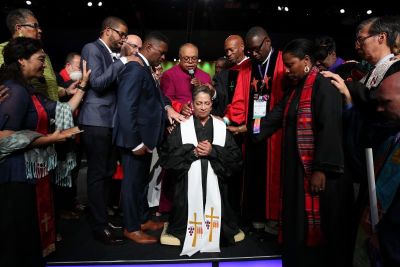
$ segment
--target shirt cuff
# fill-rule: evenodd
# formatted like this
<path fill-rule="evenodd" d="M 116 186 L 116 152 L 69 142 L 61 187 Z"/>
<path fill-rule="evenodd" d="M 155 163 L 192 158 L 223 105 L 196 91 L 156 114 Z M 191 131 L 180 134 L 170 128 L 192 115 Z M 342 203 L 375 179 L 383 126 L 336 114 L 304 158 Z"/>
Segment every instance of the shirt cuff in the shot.
<path fill-rule="evenodd" d="M 140 149 L 144 146 L 144 143 L 139 144 L 137 147 L 136 146 L 133 150 L 132 148 L 132 152 L 134 152 Z"/>
<path fill-rule="evenodd" d="M 218 91 L 214 90 L 214 95 L 212 96 L 212 100 L 215 100 L 217 96 L 217 92 Z"/>
<path fill-rule="evenodd" d="M 346 109 L 344 110 L 348 110 L 352 109 L 353 105 L 352 103 L 347 103 L 348 104 L 345 104 L 344 108 Z"/>
<path fill-rule="evenodd" d="M 123 56 L 124 57 L 120 57 L 120 59 L 124 65 L 126 64 L 128 60 L 127 61 L 127 57 Z"/>

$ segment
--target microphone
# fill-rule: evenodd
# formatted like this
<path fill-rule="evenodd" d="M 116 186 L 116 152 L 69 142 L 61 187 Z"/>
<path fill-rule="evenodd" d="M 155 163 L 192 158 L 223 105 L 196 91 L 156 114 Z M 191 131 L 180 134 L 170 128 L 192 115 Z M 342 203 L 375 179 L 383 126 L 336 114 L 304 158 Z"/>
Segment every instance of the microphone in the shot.
<path fill-rule="evenodd" d="M 194 70 L 193 69 L 189 69 L 188 72 L 191 78 L 191 79 L 195 78 L 194 74 Z"/>

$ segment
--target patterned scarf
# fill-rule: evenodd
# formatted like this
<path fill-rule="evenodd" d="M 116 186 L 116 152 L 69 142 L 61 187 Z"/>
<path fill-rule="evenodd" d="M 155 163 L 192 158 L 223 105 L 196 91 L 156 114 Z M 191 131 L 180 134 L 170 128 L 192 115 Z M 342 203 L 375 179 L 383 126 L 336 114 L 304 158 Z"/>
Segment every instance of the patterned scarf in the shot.
<path fill-rule="evenodd" d="M 316 246 L 321 244 L 323 240 L 320 222 L 320 215 L 319 196 L 310 194 L 310 181 L 313 170 L 312 168 L 314 157 L 314 139 L 312 115 L 312 95 L 314 82 L 319 71 L 316 67 L 313 67 L 307 77 L 304 85 L 302 89 L 297 112 L 297 141 L 299 154 L 304 170 L 305 177 L 304 178 L 305 206 L 306 216 L 308 226 L 307 229 L 306 244 L 309 246 Z M 287 114 L 295 93 L 294 89 L 286 105 L 284 115 L 284 130 L 286 125 Z"/>

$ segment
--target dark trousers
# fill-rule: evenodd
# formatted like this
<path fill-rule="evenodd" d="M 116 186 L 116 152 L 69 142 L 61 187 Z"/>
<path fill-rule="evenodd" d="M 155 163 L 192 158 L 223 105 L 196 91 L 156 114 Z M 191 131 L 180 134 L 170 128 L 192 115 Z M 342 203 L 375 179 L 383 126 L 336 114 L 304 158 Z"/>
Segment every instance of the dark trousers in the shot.
<path fill-rule="evenodd" d="M 115 148 L 112 144 L 112 128 L 82 125 L 81 129 L 85 131 L 82 134 L 82 142 L 84 146 L 84 151 L 86 154 L 88 167 L 87 174 L 87 191 L 91 215 L 91 221 L 92 229 L 95 231 L 101 230 L 107 227 L 108 220 L 107 219 L 108 185 L 116 168 L 116 153 Z"/>
<path fill-rule="evenodd" d="M 147 200 L 147 196 L 151 158 L 151 154 L 147 153 L 143 156 L 134 156 L 131 150 L 121 149 L 122 163 L 124 174 L 124 179 L 122 180 L 121 193 L 121 201 L 123 213 L 123 218 L 124 226 L 128 232 L 136 231 L 140 230 L 140 224 L 144 223 L 148 218 L 149 209 Z"/>
<path fill-rule="evenodd" d="M 44 261 L 42 257 L 36 203 L 36 196 L 35 185 L 26 183 L 15 182 L 0 184 L 0 266 L 15 267 L 23 266 L 32 267 L 37 267 L 44 266 Z"/>

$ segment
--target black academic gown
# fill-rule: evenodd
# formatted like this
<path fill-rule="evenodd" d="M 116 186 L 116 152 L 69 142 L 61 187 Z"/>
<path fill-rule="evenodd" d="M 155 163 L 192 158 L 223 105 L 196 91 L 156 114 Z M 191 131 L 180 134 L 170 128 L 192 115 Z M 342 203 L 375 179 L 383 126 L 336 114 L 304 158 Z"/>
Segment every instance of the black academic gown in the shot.
<path fill-rule="evenodd" d="M 180 125 L 178 125 L 159 149 L 160 161 L 162 167 L 170 171 L 176 179 L 172 210 L 169 219 L 168 233 L 178 238 L 183 245 L 185 237 L 187 224 L 188 202 L 187 198 L 188 182 L 188 172 L 192 163 L 199 158 L 194 156 L 193 151 L 195 147 L 191 144 L 182 144 L 181 132 Z M 233 238 L 239 231 L 234 213 L 228 201 L 228 195 L 226 183 L 232 175 L 241 170 L 242 164 L 241 153 L 230 133 L 227 132 L 225 146 L 212 145 L 212 152 L 207 158 L 201 158 L 202 182 L 204 207 L 206 198 L 206 185 L 208 160 L 217 176 L 221 195 L 222 218 L 221 241 L 235 242 Z M 207 140 L 212 144 L 213 138 L 213 125 L 211 117 L 203 127 L 199 120 L 194 118 L 195 129 L 198 142 Z"/>
<path fill-rule="evenodd" d="M 314 138 L 315 149 L 314 154 L 313 170 L 325 172 L 326 178 L 326 188 L 320 195 L 321 227 L 325 238 L 327 242 L 327 246 L 316 248 L 309 248 L 305 246 L 307 226 L 305 210 L 304 183 L 304 169 L 299 157 L 297 141 L 297 109 L 300 98 L 300 94 L 304 84 L 304 80 L 295 88 L 296 92 L 288 109 L 283 141 L 282 158 L 282 220 L 283 242 L 283 260 L 284 266 L 345 266 L 348 259 L 348 254 L 345 250 L 345 246 L 349 233 L 349 224 L 348 220 L 349 212 L 349 196 L 351 192 L 351 183 L 343 177 L 344 159 L 342 141 L 342 98 L 336 88 L 332 86 L 329 80 L 318 74 L 313 86 L 312 107 Z M 270 114 L 262 122 L 262 131 L 258 138 L 264 138 L 270 135 L 282 126 L 284 111 L 289 95 L 286 95 L 282 102 L 276 106 Z"/>

